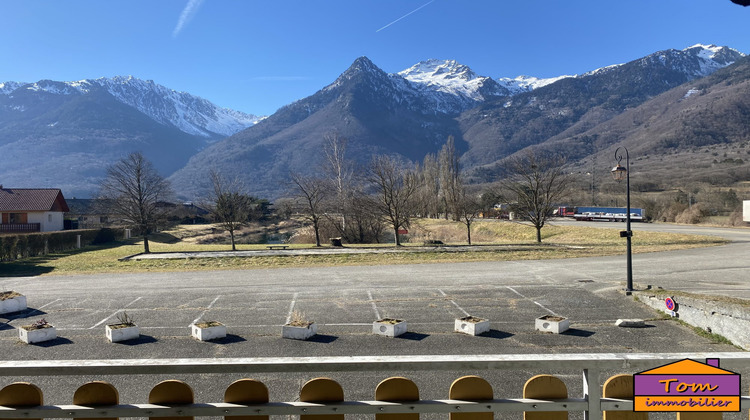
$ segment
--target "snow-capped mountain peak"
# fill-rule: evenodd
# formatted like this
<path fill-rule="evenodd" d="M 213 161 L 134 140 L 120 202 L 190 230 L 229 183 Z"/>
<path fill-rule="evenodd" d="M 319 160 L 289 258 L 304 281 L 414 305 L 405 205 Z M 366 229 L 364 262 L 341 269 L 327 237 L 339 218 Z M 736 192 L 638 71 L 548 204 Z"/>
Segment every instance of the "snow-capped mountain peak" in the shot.
<path fill-rule="evenodd" d="M 133 107 L 161 124 L 175 127 L 186 133 L 208 138 L 214 138 L 231 135 L 260 121 L 261 117 L 217 106 L 205 99 L 183 92 L 179 92 L 160 85 L 151 80 L 144 80 L 129 76 L 116 76 L 111 78 L 88 79 L 79 81 L 63 82 L 44 80 L 34 83 L 7 82 L 0 84 L 0 94 L 9 95 L 18 89 L 25 89 L 36 92 L 44 92 L 57 95 L 89 94 L 94 90 L 103 89 L 114 97 L 120 102 Z"/>
<path fill-rule="evenodd" d="M 738 59 L 746 55 L 732 48 L 713 45 L 697 44 L 682 50 L 666 50 L 655 53 L 640 59 L 641 65 L 648 66 L 657 63 L 666 67 L 671 67 L 687 74 L 694 78 L 706 76 L 721 68 L 733 63 Z M 566 75 L 550 78 L 539 78 L 528 76 L 519 76 L 515 78 L 502 78 L 496 79 L 500 85 L 510 90 L 514 94 L 530 91 L 550 84 L 565 78 L 581 78 L 604 73 L 615 70 L 623 66 L 625 64 L 615 64 L 593 70 L 580 75 Z"/>
<path fill-rule="evenodd" d="M 438 79 L 460 79 L 466 81 L 474 80 L 478 77 L 469 67 L 459 63 L 454 60 L 445 60 L 429 59 L 418 63 L 411 67 L 398 73 L 402 77 L 415 82 L 427 82 L 434 81 Z"/>
<path fill-rule="evenodd" d="M 654 65 L 658 65 L 674 69 L 683 73 L 692 78 L 697 78 L 704 77 L 719 69 L 730 65 L 746 55 L 736 50 L 728 47 L 721 47 L 714 45 L 697 44 L 682 50 L 671 49 L 657 52 L 637 60 L 643 67 Z M 610 66 L 607 68 L 600 69 L 587 73 L 586 75 L 607 70 L 618 66 Z"/>
<path fill-rule="evenodd" d="M 683 50 L 684 51 L 690 51 L 688 50 L 698 49 L 698 56 L 704 59 L 712 59 L 719 53 L 723 50 L 723 48 L 712 44 L 707 45 L 701 44 L 696 44 Z"/>
<path fill-rule="evenodd" d="M 14 82 L 10 81 L 12 82 L 4 82 L 0 83 L 0 94 L 8 95 L 9 94 L 17 89 L 22 86 L 28 84 L 26 83 L 18 82 Z"/>
<path fill-rule="evenodd" d="M 227 136 L 257 123 L 262 118 L 237 111 L 218 107 L 205 99 L 186 93 L 167 88 L 152 81 L 139 79 L 132 76 L 117 76 L 112 78 L 101 78 L 89 82 L 101 86 L 121 102 L 131 106 L 148 115 L 153 119 L 161 123 L 174 126 L 187 133 L 207 137 L 212 137 L 216 134 Z"/>
<path fill-rule="evenodd" d="M 494 96 L 504 96 L 510 93 L 489 77 L 479 76 L 468 67 L 453 60 L 445 60 L 430 59 L 420 62 L 407 69 L 395 74 L 411 82 L 419 91 L 434 91 L 455 96 L 469 102 L 480 102 Z"/>

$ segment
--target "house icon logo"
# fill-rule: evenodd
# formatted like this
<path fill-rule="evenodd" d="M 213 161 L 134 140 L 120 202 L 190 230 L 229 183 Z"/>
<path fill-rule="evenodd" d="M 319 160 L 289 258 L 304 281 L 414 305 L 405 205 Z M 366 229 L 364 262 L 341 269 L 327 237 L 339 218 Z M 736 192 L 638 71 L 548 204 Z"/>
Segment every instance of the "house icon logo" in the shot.
<path fill-rule="evenodd" d="M 740 374 L 719 368 L 719 359 L 707 359 L 705 364 L 689 359 L 679 361 L 646 371 L 634 375 L 634 411 L 684 412 L 691 411 L 740 412 Z"/>

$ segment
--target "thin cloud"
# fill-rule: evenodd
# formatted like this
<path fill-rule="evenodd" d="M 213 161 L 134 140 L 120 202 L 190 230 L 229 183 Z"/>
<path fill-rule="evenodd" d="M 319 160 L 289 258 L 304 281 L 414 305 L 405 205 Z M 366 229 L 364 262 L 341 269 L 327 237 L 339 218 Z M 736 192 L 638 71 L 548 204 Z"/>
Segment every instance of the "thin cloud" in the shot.
<path fill-rule="evenodd" d="M 178 20 L 176 27 L 174 28 L 172 36 L 176 38 L 182 30 L 192 19 L 196 15 L 199 8 L 204 0 L 189 0 L 186 6 L 183 10 Z"/>
<path fill-rule="evenodd" d="M 391 22 L 377 30 L 376 29 L 376 33 L 381 31 L 396 23 L 405 18 L 425 7 L 434 2 L 436 0 L 432 0 L 428 2 L 406 14 L 395 20 Z"/>

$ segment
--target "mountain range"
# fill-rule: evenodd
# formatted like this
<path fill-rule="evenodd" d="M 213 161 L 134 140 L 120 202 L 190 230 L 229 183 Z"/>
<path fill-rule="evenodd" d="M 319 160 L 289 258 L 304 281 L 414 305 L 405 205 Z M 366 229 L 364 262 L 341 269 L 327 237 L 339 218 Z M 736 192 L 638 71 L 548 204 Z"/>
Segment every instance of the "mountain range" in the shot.
<path fill-rule="evenodd" d="M 475 74 L 469 67 L 452 60 L 426 60 L 398 73 L 386 73 L 365 57 L 357 58 L 337 79 L 314 94 L 290 104 L 265 118 L 219 108 L 200 98 L 131 77 L 121 77 L 74 82 L 0 83 L 0 156 L 7 156 L 0 168 L 0 183 L 10 186 L 59 186 L 68 195 L 92 195 L 107 165 L 129 151 L 142 150 L 169 179 L 180 196 L 190 200 L 206 194 L 210 169 L 239 176 L 255 195 L 270 198 L 282 196 L 290 172 L 311 173 L 321 170 L 323 137 L 333 132 L 349 140 L 347 155 L 364 166 L 375 153 L 393 154 L 412 161 L 421 161 L 427 153 L 436 153 L 450 135 L 455 137 L 464 170 L 471 179 L 482 182 L 501 177 L 503 160 L 532 146 L 565 152 L 572 167 L 586 168 L 608 157 L 616 145 L 626 145 L 641 156 L 693 153 L 704 155 L 709 148 L 724 144 L 738 145 L 740 154 L 748 145 L 747 110 L 748 59 L 740 52 L 727 47 L 697 45 L 683 50 L 664 50 L 627 63 L 605 67 L 584 74 L 542 79 L 525 76 L 495 79 Z M 640 159 L 634 166 L 644 168 L 657 160 Z M 712 160 L 701 176 L 717 171 Z M 740 165 L 732 168 L 741 177 Z"/>
<path fill-rule="evenodd" d="M 0 183 L 9 186 L 52 186 L 60 188 L 69 196 L 90 196 L 96 193 L 107 166 L 134 150 L 142 151 L 164 175 L 168 175 L 185 165 L 188 159 L 208 145 L 258 122 L 262 118 L 233 110 L 221 108 L 204 99 L 132 77 L 116 77 L 68 82 L 44 80 L 34 83 L 8 82 L 0 84 Z"/>
<path fill-rule="evenodd" d="M 616 141 L 602 133 L 595 144 L 582 149 L 577 143 L 588 141 L 587 132 L 683 84 L 703 78 L 744 58 L 744 54 L 727 47 L 697 45 L 683 50 L 666 50 L 623 64 L 610 66 L 581 75 L 542 80 L 526 78 L 496 79 L 476 75 L 467 67 L 452 61 L 427 60 L 397 74 L 387 74 L 365 57 L 360 57 L 332 83 L 311 96 L 288 105 L 259 123 L 210 146 L 190 159 L 189 163 L 170 177 L 177 189 L 188 196 L 200 195 L 208 186 L 203 181 L 211 168 L 239 174 L 256 194 L 272 197 L 279 196 L 290 171 L 305 173 L 320 171 L 324 163 L 321 149 L 326 133 L 335 132 L 349 140 L 347 154 L 364 167 L 374 153 L 395 154 L 412 161 L 421 161 L 427 153 L 436 153 L 450 135 L 455 138 L 463 169 L 474 181 L 490 181 L 502 175 L 499 170 L 504 159 L 532 146 L 558 144 L 574 163 L 594 153 L 603 152 Z"/>

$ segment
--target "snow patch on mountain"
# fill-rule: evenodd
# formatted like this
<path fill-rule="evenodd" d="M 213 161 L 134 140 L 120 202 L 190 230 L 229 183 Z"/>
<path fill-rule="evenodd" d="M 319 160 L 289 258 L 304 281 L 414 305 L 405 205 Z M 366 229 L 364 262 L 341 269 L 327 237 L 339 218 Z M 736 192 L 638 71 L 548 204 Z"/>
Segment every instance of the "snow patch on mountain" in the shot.
<path fill-rule="evenodd" d="M 27 84 L 28 83 L 14 82 L 10 81 L 12 82 L 6 82 L 0 83 L 0 94 L 7 95 L 9 95 L 20 87 Z"/>
<path fill-rule="evenodd" d="M 640 59 L 641 65 L 648 66 L 657 62 L 664 66 L 680 71 L 688 75 L 692 78 L 698 78 L 708 76 L 717 70 L 730 65 L 740 58 L 746 55 L 734 49 L 727 47 L 720 47 L 712 45 L 697 44 L 682 50 L 670 50 L 660 51 Z"/>
<path fill-rule="evenodd" d="M 231 135 L 255 124 L 264 118 L 238 111 L 219 107 L 207 100 L 190 94 L 169 89 L 150 80 L 146 81 L 130 76 L 118 76 L 111 78 L 90 79 L 68 82 L 60 82 L 45 80 L 34 83 L 7 82 L 0 84 L 0 93 L 8 95 L 19 88 L 59 95 L 88 94 L 97 89 L 104 89 L 120 102 L 133 107 L 161 124 L 175 127 L 186 133 L 208 138 Z"/>
<path fill-rule="evenodd" d="M 430 59 L 418 63 L 411 67 L 396 74 L 416 85 L 422 91 L 430 90 L 458 96 L 472 101 L 479 102 L 486 100 L 491 96 L 505 96 L 509 94 L 507 90 L 498 85 L 490 78 L 476 75 L 468 66 L 461 64 L 454 60 L 442 60 Z"/>
<path fill-rule="evenodd" d="M 696 88 L 690 88 L 683 97 L 683 99 L 686 99 L 694 95 L 702 93 L 700 92 L 702 91 Z"/>
<path fill-rule="evenodd" d="M 563 79 L 577 77 L 576 75 L 566 75 L 550 78 L 539 78 L 531 76 L 522 75 L 512 79 L 506 77 L 496 79 L 499 84 L 507 89 L 514 95 L 519 93 L 528 92 L 553 83 Z"/>
<path fill-rule="evenodd" d="M 183 92 L 176 91 L 155 83 L 150 80 L 146 81 L 129 76 L 118 76 L 111 78 L 100 78 L 91 82 L 104 88 L 121 102 L 133 107 L 160 123 L 174 126 L 187 133 L 204 137 L 213 137 L 212 133 L 228 136 L 257 123 L 261 118 L 241 112 L 218 107 L 205 99 Z"/>

